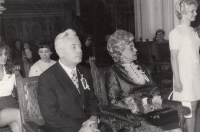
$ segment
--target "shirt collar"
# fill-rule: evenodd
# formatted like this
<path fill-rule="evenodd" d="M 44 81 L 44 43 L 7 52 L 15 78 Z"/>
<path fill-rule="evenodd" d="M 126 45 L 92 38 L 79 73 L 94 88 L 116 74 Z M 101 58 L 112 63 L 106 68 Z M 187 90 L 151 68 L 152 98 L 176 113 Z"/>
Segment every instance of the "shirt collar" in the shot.
<path fill-rule="evenodd" d="M 75 70 L 75 73 L 77 76 L 76 67 L 72 69 L 71 69 L 63 64 L 60 60 L 59 58 L 59 63 L 61 66 L 63 68 L 70 78 L 72 78 L 72 73 L 71 75 L 72 70 Z"/>

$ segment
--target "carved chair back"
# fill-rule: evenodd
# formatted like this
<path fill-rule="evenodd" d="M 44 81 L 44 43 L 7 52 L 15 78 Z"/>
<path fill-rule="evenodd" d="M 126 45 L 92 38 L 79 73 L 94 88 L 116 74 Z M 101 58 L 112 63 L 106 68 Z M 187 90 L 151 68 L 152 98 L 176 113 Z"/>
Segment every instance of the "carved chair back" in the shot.
<path fill-rule="evenodd" d="M 95 66 L 95 62 L 94 58 L 90 57 L 89 60 L 91 70 L 93 81 L 93 85 L 95 89 L 95 93 L 99 101 L 99 105 L 102 106 L 108 106 L 108 102 L 107 97 L 105 85 L 105 74 L 108 68 L 109 67 L 97 68 L 96 64 Z"/>
<path fill-rule="evenodd" d="M 158 53 L 158 57 L 160 60 L 161 61 L 170 61 L 170 53 L 169 46 L 169 42 L 165 42 L 167 43 L 156 44 L 157 51 Z"/>
<path fill-rule="evenodd" d="M 19 78 L 17 85 L 18 87 L 17 86 L 19 100 L 19 104 L 20 108 L 21 116 L 23 127 L 24 127 L 26 131 L 30 131 L 30 132 L 34 131 L 38 131 L 40 126 L 44 124 L 44 121 L 42 115 L 41 115 L 38 103 L 37 96 L 38 81 L 38 77 L 28 77 L 26 78 Z"/>

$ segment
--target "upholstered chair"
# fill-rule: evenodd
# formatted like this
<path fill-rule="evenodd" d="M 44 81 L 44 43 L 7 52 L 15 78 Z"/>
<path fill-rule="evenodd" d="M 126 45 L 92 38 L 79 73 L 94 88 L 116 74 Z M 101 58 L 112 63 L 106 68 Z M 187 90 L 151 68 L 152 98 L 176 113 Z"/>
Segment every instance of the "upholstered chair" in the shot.
<path fill-rule="evenodd" d="M 42 116 L 41 115 L 39 108 L 37 97 L 38 79 L 38 77 L 29 77 L 25 78 L 18 78 L 17 83 L 18 98 L 19 102 L 20 109 L 22 122 L 23 128 L 26 132 L 40 132 L 44 131 L 42 126 L 44 125 L 44 121 Z"/>
<path fill-rule="evenodd" d="M 107 125 L 115 132 L 116 132 L 126 127 L 129 127 L 129 132 L 132 129 L 133 132 L 136 127 L 140 127 L 140 123 L 144 120 L 144 117 L 135 115 L 132 114 L 131 111 L 127 110 L 114 110 L 109 108 L 108 103 L 106 92 L 105 83 L 105 74 L 108 68 L 109 67 L 105 67 L 97 68 L 95 64 L 95 60 L 94 57 L 90 57 L 89 62 L 90 62 L 90 66 L 93 79 L 93 84 L 95 89 L 95 93 L 99 101 L 99 104 L 101 112 L 101 117 L 100 119 L 102 123 Z M 184 120 L 184 115 L 188 115 L 186 114 L 190 113 L 190 109 L 186 107 L 182 106 L 181 102 L 180 102 L 169 100 L 164 99 L 162 104 L 162 108 L 172 108 L 177 110 L 179 115 L 179 123 L 182 128 Z M 173 124 L 168 125 L 170 126 L 164 126 L 170 128 L 174 127 Z M 148 103 L 152 104 L 151 100 L 148 100 Z"/>

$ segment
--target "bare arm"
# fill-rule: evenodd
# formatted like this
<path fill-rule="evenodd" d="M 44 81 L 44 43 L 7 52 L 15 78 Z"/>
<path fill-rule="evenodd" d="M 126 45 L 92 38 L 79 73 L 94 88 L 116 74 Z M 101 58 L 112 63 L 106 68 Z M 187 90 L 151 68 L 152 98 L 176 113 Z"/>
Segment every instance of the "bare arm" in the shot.
<path fill-rule="evenodd" d="M 180 92 L 182 91 L 182 86 L 180 78 L 178 62 L 177 58 L 179 50 L 171 50 L 170 54 L 171 52 L 171 63 L 174 79 L 175 79 L 174 88 L 175 91 Z"/>

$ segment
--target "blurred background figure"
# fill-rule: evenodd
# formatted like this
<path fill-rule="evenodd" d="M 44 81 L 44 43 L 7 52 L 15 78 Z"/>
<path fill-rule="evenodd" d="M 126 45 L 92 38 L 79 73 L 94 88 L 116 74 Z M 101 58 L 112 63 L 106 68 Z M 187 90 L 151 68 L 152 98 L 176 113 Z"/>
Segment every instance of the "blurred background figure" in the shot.
<path fill-rule="evenodd" d="M 107 50 L 107 43 L 110 36 L 110 34 L 106 33 L 108 34 L 105 34 L 103 38 L 98 45 L 95 46 L 94 51 L 95 60 L 97 67 L 102 67 L 111 66 L 113 63 L 113 61 Z"/>
<path fill-rule="evenodd" d="M 30 67 L 32 64 L 33 60 L 32 55 L 32 51 L 30 49 L 30 45 L 28 43 L 24 43 L 24 49 L 22 53 L 23 57 L 22 55 L 23 59 L 24 67 L 25 77 L 28 77 Z"/>
<path fill-rule="evenodd" d="M 82 49 L 83 55 L 81 65 L 86 66 L 88 68 L 90 68 L 89 61 L 89 57 L 92 56 L 93 56 L 93 44 L 94 44 L 93 40 L 93 36 L 90 34 L 89 33 L 86 37 L 85 41 L 82 45 Z"/>
<path fill-rule="evenodd" d="M 21 40 L 16 40 L 15 43 L 14 47 L 12 51 L 12 60 L 15 66 L 16 65 L 20 65 L 20 73 L 22 77 L 25 77 L 24 64 L 23 65 L 22 51 L 22 44 Z"/>
<path fill-rule="evenodd" d="M 29 43 L 24 43 L 24 50 L 23 55 L 27 58 L 28 62 L 33 62 L 32 51 L 31 51 Z"/>
<path fill-rule="evenodd" d="M 169 43 L 169 41 L 165 39 L 164 40 L 165 32 L 165 31 L 161 29 L 158 29 L 155 34 L 155 38 L 154 36 L 152 45 L 151 50 L 152 57 L 154 61 L 167 61 L 165 60 L 160 59 L 163 57 L 161 56 L 159 56 L 158 44 L 159 45 L 161 45 L 165 43 L 165 44 L 168 43 Z M 168 64 L 163 64 L 159 66 L 160 70 L 165 71 L 167 71 L 171 69 L 171 67 L 170 63 Z M 163 78 L 162 83 L 167 84 L 169 84 L 173 81 L 170 79 L 164 79 Z M 154 65 L 153 67 L 152 65 L 153 69 L 155 69 Z M 166 49 L 164 50 L 168 50 L 170 49 Z M 165 56 L 165 54 L 162 55 Z"/>
<path fill-rule="evenodd" d="M 49 42 L 44 42 L 42 41 L 38 46 L 38 55 L 40 56 L 40 60 L 39 60 L 31 66 L 29 74 L 29 77 L 34 76 L 38 76 L 50 67 L 56 63 L 56 61 L 50 59 L 50 57 L 52 53 L 50 49 L 50 47 L 48 43 Z"/>
<path fill-rule="evenodd" d="M 165 31 L 161 29 L 158 29 L 155 34 L 155 37 L 153 38 L 153 42 L 151 50 L 152 55 L 154 60 L 159 60 L 159 58 L 157 48 L 156 46 L 157 44 L 168 43 L 168 40 L 164 39 L 165 33 Z"/>

